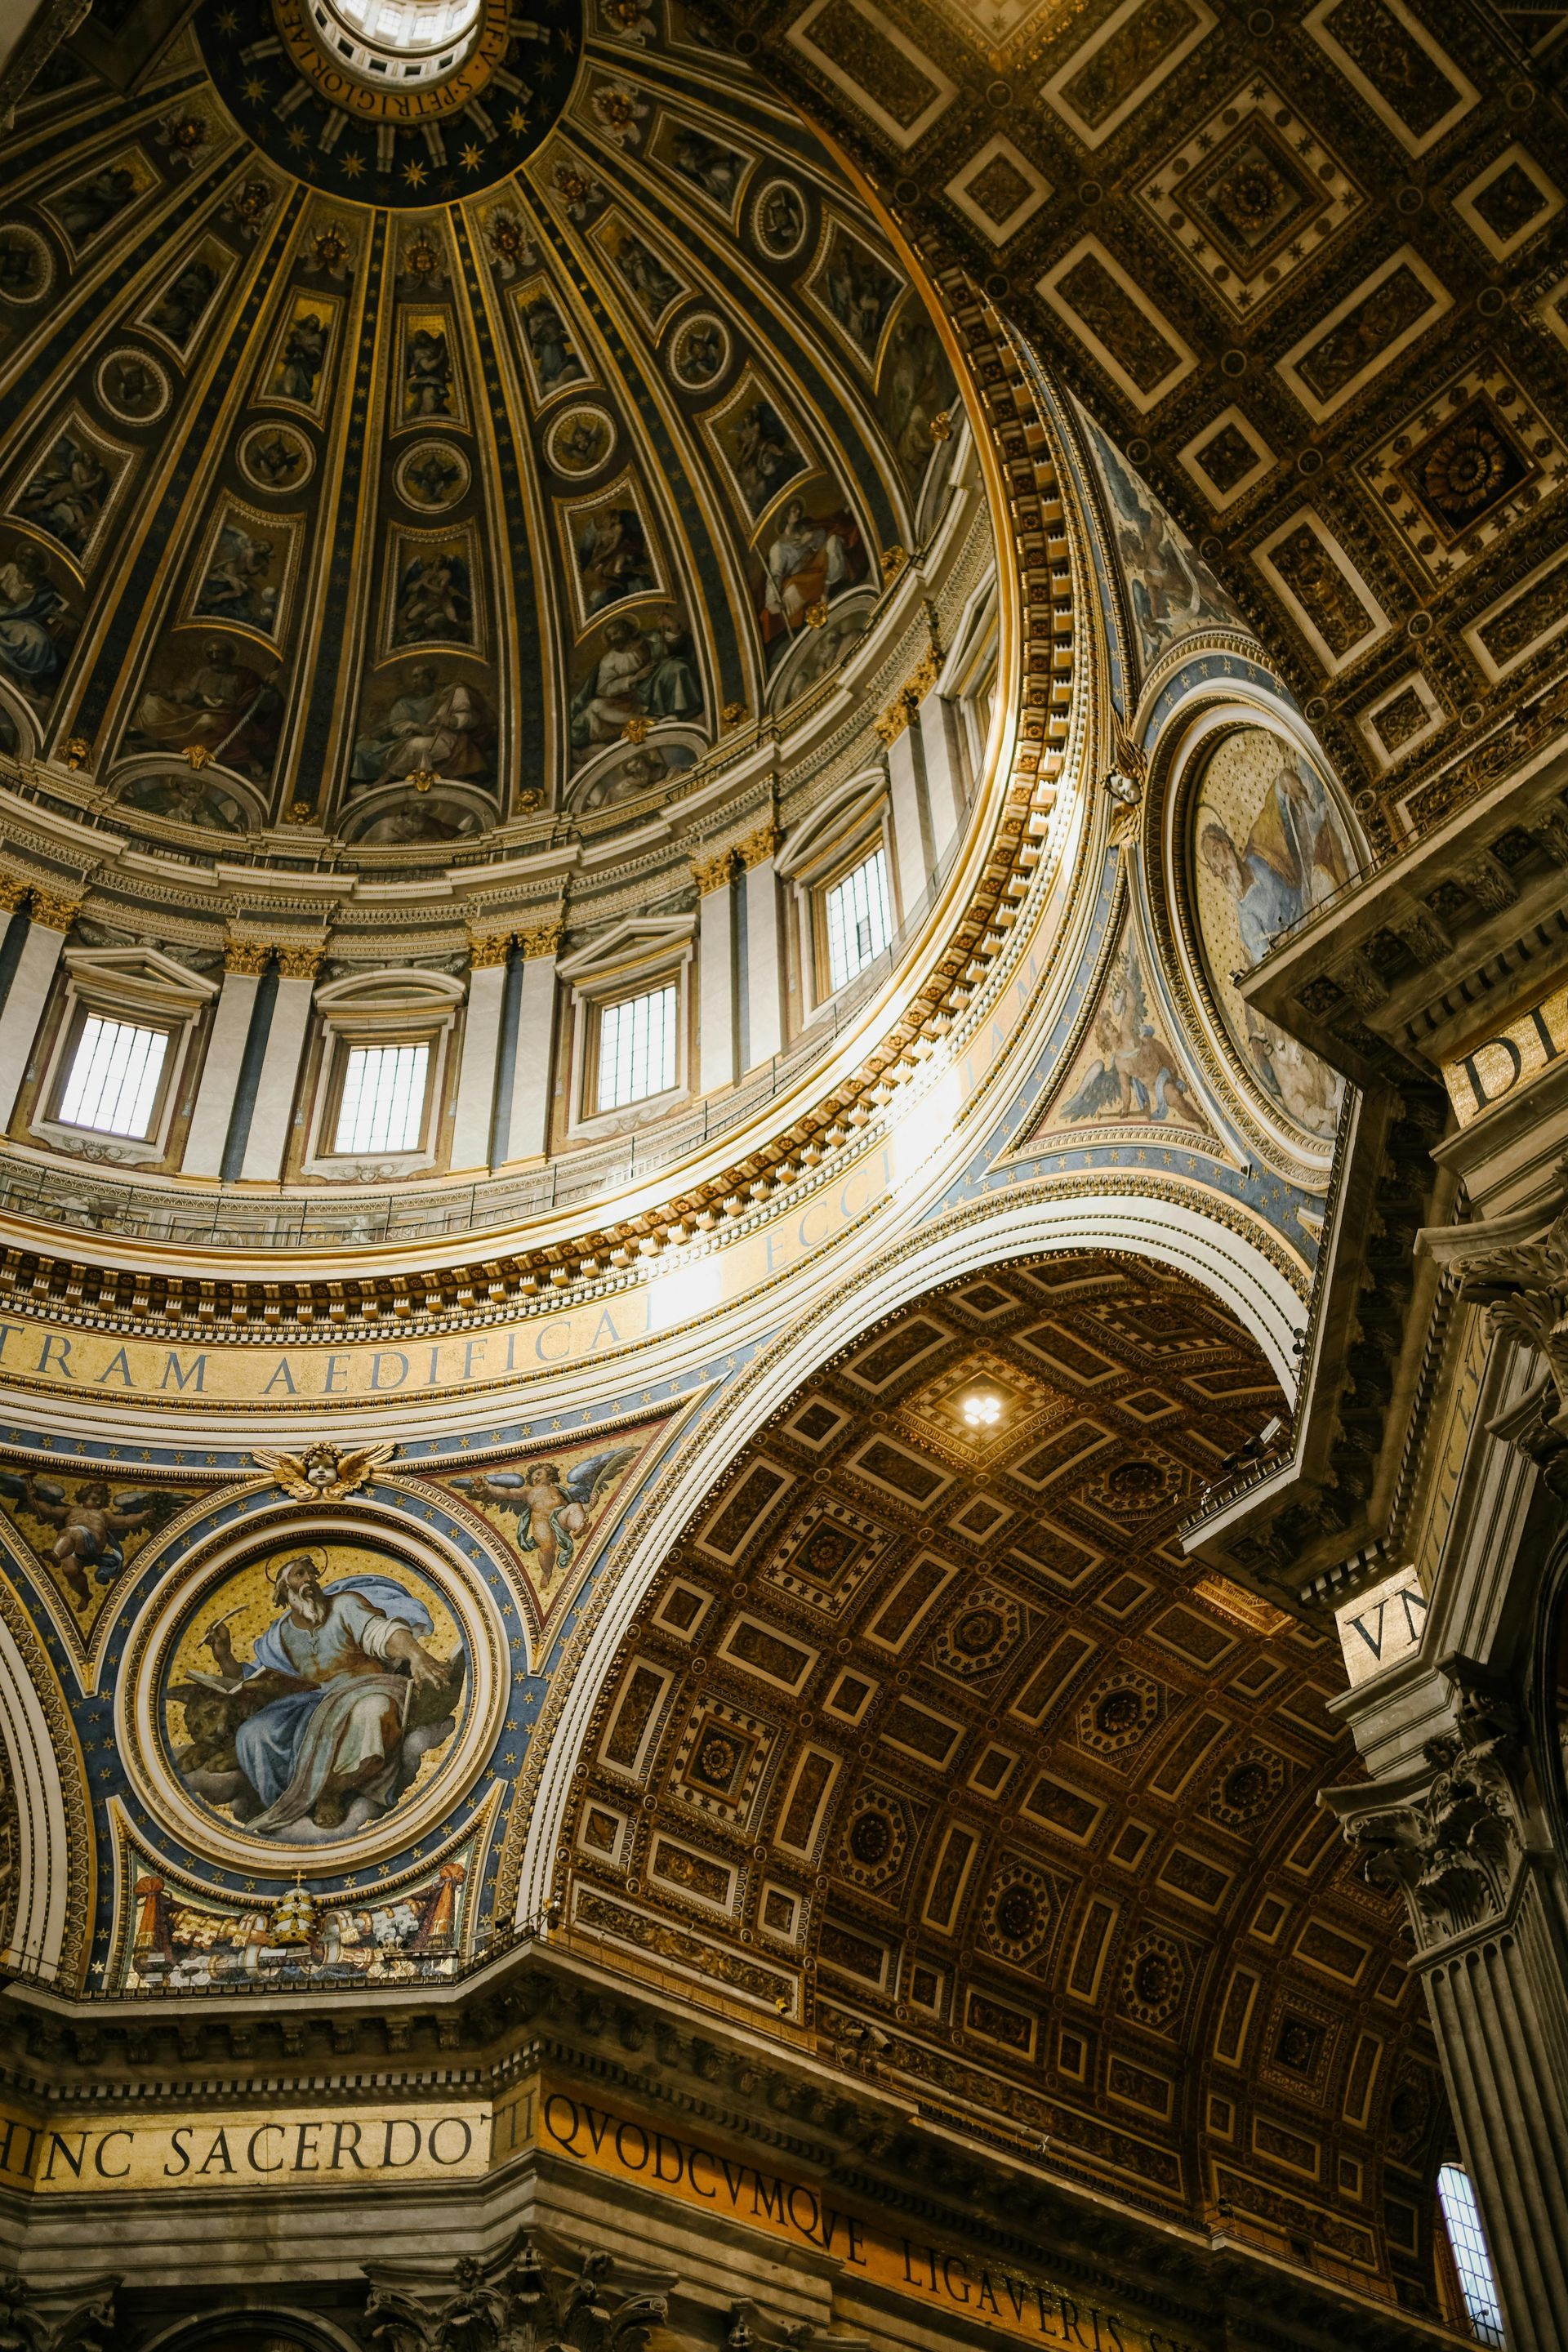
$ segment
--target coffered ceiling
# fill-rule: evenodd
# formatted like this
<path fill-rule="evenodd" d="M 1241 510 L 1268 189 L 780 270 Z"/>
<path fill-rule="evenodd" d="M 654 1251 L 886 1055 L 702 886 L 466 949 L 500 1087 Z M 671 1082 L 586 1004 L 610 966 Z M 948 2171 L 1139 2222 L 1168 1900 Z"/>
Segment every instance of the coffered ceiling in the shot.
<path fill-rule="evenodd" d="M 932 264 L 960 260 L 1039 342 L 1187 528 L 1279 659 L 1384 850 L 1416 834 L 1563 723 L 1568 582 L 1561 506 L 1568 368 L 1563 109 L 1551 88 L 1557 12 L 1500 16 L 1459 0 L 1332 0 L 1221 10 L 1202 0 L 1040 1 L 713 0 L 736 45 L 830 130 L 886 193 Z"/>
<path fill-rule="evenodd" d="M 1391 1905 L 1362 1884 L 1316 1791 L 1353 1766 L 1327 1704 L 1340 1675 L 1323 1638 L 1186 1558 L 1175 1530 L 1196 1496 L 1281 1402 L 1256 1346 L 1205 1293 L 1142 1262 L 1100 1255 L 1053 1258 L 964 1281 L 868 1332 L 789 1402 L 683 1530 L 619 1655 L 584 1744 L 566 1844 L 566 1926 L 625 1971 L 649 1969 L 745 2012 L 811 2024 L 844 2058 L 934 2115 L 1152 2211 L 1222 2224 L 1294 2259 L 1343 2265 L 1363 2288 L 1424 2307 L 1430 2185 L 1447 2116 Z"/>

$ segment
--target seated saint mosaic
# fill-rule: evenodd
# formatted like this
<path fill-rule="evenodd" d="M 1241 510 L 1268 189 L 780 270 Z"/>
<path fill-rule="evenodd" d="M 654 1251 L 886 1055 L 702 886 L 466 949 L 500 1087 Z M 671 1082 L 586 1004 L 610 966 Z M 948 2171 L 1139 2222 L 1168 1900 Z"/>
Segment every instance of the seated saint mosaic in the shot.
<path fill-rule="evenodd" d="M 163 1711 L 172 1764 L 191 1797 L 251 1835 L 289 1845 L 350 1837 L 394 1810 L 416 1785 L 433 1777 L 458 1728 L 464 1707 L 468 1662 L 460 1630 L 436 1586 L 400 1560 L 365 1549 L 304 1545 L 237 1570 L 192 1615 L 166 1672 Z"/>

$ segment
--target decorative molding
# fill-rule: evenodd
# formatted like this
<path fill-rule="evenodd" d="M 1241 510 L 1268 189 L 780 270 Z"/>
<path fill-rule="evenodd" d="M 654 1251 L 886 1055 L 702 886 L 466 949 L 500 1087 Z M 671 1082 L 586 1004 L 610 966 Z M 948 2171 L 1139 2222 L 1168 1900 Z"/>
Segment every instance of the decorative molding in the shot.
<path fill-rule="evenodd" d="M 471 971 L 475 971 L 503 966 L 508 962 L 514 934 L 511 930 L 479 932 L 470 930 L 468 934 L 468 959 Z"/>
<path fill-rule="evenodd" d="M 652 2331 L 667 2317 L 672 2273 L 644 2273 L 638 2285 L 614 2283 L 615 2259 L 609 2252 L 563 2248 L 561 2257 L 547 2255 L 526 2232 L 489 2259 L 460 2254 L 452 2265 L 365 2264 L 370 2284 L 362 2328 L 366 2343 L 388 2352 L 442 2352 L 459 2343 L 514 2347 L 519 2352 L 646 2352 Z"/>
<path fill-rule="evenodd" d="M 79 915 L 85 900 L 83 897 L 70 897 L 64 894 L 52 892 L 35 885 L 31 890 L 31 910 L 33 921 L 45 928 L 68 934 Z"/>
<path fill-rule="evenodd" d="M 706 855 L 693 855 L 690 860 L 692 873 L 700 896 L 707 897 L 728 886 L 733 877 L 736 853 L 732 846 L 727 846 L 719 852 Z"/>
<path fill-rule="evenodd" d="M 326 954 L 326 945 L 323 941 L 309 945 L 279 945 L 276 950 L 279 978 L 308 980 L 313 979 Z"/>
<path fill-rule="evenodd" d="M 226 972 L 244 976 L 257 976 L 264 971 L 273 954 L 272 944 L 268 941 L 237 937 L 231 934 L 225 939 L 224 965 Z"/>
<path fill-rule="evenodd" d="M 1507 1912 L 1525 1845 L 1524 1748 L 1517 1716 L 1510 1701 L 1479 1689 L 1464 1662 L 1453 1661 L 1444 1668 L 1460 1695 L 1456 1728 L 1425 1743 L 1430 1778 L 1394 1792 L 1375 1784 L 1324 1790 L 1320 1800 L 1336 1814 L 1369 1883 L 1404 1896 L 1417 1948 L 1425 1955 L 1454 1938 L 1496 1924 Z"/>
<path fill-rule="evenodd" d="M 394 1458 L 398 1446 L 392 1441 L 354 1449 L 343 1448 L 329 1442 L 320 1442 L 298 1455 L 285 1452 L 257 1450 L 254 1458 L 285 1494 L 293 1499 L 320 1503 L 339 1500 L 356 1491 Z"/>

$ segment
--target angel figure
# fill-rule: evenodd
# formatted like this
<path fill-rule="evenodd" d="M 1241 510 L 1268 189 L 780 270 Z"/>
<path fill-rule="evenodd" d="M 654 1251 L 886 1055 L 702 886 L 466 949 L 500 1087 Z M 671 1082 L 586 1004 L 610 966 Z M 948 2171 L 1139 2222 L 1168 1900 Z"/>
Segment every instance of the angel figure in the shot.
<path fill-rule="evenodd" d="M 105 1480 L 82 1481 L 74 1496 L 58 1482 L 30 1470 L 23 1473 L 0 1470 L 0 1495 L 58 1534 L 51 1545 L 40 1541 L 34 1547 L 58 1569 L 76 1606 L 84 1610 L 90 1602 L 89 1569 L 100 1585 L 112 1583 L 125 1566 L 123 1538 L 131 1534 L 158 1530 L 191 1499 L 189 1495 L 161 1490 L 112 1490 Z"/>
<path fill-rule="evenodd" d="M 1198 1123 L 1198 1115 L 1184 1079 L 1151 1014 L 1137 962 L 1129 951 L 1115 972 L 1092 1029 L 1098 1057 L 1072 1097 L 1062 1105 L 1062 1117 L 1074 1122 L 1104 1117 Z"/>
<path fill-rule="evenodd" d="M 300 1455 L 257 1449 L 253 1457 L 291 1498 L 314 1502 L 341 1499 L 353 1492 L 391 1459 L 396 1452 L 395 1443 L 384 1443 L 355 1449 L 341 1448 L 328 1442 L 318 1442 Z"/>
<path fill-rule="evenodd" d="M 611 1480 L 635 1457 L 635 1446 L 612 1449 L 582 1461 L 563 1473 L 558 1465 L 547 1462 L 531 1464 L 525 1471 L 500 1470 L 458 1475 L 449 1482 L 474 1502 L 515 1514 L 519 1521 L 518 1545 L 522 1551 L 535 1555 L 541 1586 L 548 1595 L 558 1578 L 566 1575 L 588 1527 L 591 1507 Z"/>

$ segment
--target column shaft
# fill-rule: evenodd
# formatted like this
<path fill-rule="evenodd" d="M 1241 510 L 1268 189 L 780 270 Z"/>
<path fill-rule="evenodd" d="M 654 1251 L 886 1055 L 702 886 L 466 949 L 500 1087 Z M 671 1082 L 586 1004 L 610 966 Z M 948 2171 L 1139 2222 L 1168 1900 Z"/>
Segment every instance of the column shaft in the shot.
<path fill-rule="evenodd" d="M 34 919 L 28 927 L 17 958 L 0 1024 L 0 1131 L 8 1126 L 37 1035 L 39 1024 L 65 942 L 65 933 Z"/>
<path fill-rule="evenodd" d="M 540 1158 L 547 1149 L 554 1060 L 555 1029 L 556 957 L 552 954 L 529 956 L 522 967 L 506 1158 L 510 1160 Z"/>
<path fill-rule="evenodd" d="M 935 848 L 922 775 L 916 759 L 912 728 L 905 728 L 888 749 L 888 771 L 894 858 L 897 873 L 897 900 L 901 918 L 909 915 L 918 905 L 935 858 Z"/>
<path fill-rule="evenodd" d="M 736 1074 L 734 943 L 733 903 L 729 880 L 701 897 L 699 940 L 699 1082 L 701 1092 L 711 1093 L 732 1084 Z"/>
<path fill-rule="evenodd" d="M 925 697 L 919 708 L 918 721 L 924 764 L 926 788 L 936 854 L 939 858 L 964 817 L 966 803 L 963 761 L 958 733 L 959 717 L 952 704 L 934 689 Z"/>
<path fill-rule="evenodd" d="M 455 1108 L 450 1163 L 454 1171 L 488 1166 L 491 1139 L 497 1078 L 497 1055 L 507 973 L 504 961 L 479 966 L 471 971 Z"/>
<path fill-rule="evenodd" d="M 1434 1966 L 1426 1976 L 1428 2000 L 1466 2162 L 1480 2209 L 1511 2342 L 1539 2352 L 1568 2352 L 1568 2074 L 1563 2063 L 1565 1986 L 1550 1952 L 1537 1887 L 1528 1887 L 1511 1925 Z"/>
<path fill-rule="evenodd" d="M 255 972 L 226 971 L 213 1021 L 182 1163 L 184 1174 L 205 1177 L 219 1177 L 239 1084 L 245 1049 L 260 977 Z"/>
<path fill-rule="evenodd" d="M 783 981 L 780 954 L 777 879 L 772 856 L 750 866 L 744 874 L 747 985 L 745 1062 L 748 1069 L 773 1058 L 781 1050 Z"/>
<path fill-rule="evenodd" d="M 244 1181 L 277 1181 L 282 1173 L 291 1125 L 302 1050 L 312 1009 L 313 977 L 279 977 L 240 1174 Z"/>

